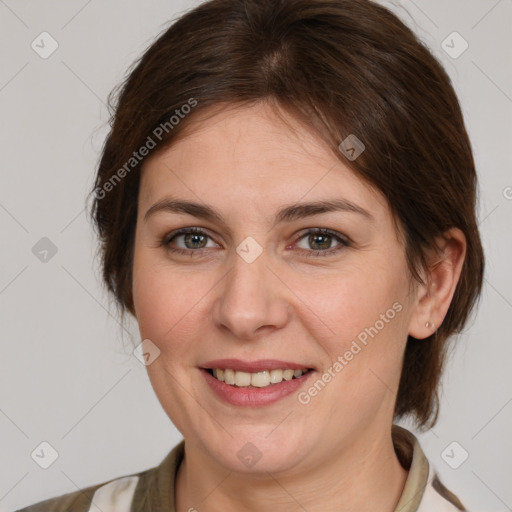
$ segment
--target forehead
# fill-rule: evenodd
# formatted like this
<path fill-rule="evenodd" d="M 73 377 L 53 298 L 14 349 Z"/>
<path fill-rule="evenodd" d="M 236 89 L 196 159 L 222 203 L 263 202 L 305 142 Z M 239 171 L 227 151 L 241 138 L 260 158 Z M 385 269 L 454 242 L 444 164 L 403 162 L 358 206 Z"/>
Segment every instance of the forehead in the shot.
<path fill-rule="evenodd" d="M 340 197 L 348 199 L 377 214 L 389 210 L 382 195 L 359 177 L 327 145 L 313 130 L 283 112 L 277 113 L 270 105 L 262 103 L 248 107 L 231 107 L 227 109 L 215 109 L 196 116 L 183 133 L 171 146 L 148 159 L 143 165 L 139 200 L 144 206 L 159 199 L 167 193 L 210 203 L 234 205 L 238 199 L 245 208 L 268 208 L 286 203 Z"/>

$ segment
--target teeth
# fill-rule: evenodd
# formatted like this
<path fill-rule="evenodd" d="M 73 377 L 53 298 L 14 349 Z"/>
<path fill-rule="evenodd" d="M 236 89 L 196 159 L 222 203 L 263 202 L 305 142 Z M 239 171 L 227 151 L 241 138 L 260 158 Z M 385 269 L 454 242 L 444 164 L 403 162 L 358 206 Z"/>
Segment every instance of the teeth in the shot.
<path fill-rule="evenodd" d="M 294 378 L 298 378 L 308 371 L 307 368 L 299 370 L 285 369 L 286 370 L 278 369 L 251 373 L 229 369 L 213 369 L 213 375 L 220 381 L 230 385 L 235 385 L 238 387 L 246 387 L 251 386 L 260 388 L 275 384 L 281 383 L 283 380 L 288 381 Z"/>
<path fill-rule="evenodd" d="M 292 379 L 294 375 L 294 370 L 288 369 L 283 371 L 283 376 L 284 380 L 292 380 Z"/>
<path fill-rule="evenodd" d="M 270 372 L 268 371 L 261 371 L 263 372 L 259 372 L 251 374 L 251 385 L 255 387 L 265 387 L 269 385 L 270 385 L 271 380 L 270 379 Z"/>
<path fill-rule="evenodd" d="M 284 373 L 284 371 L 282 370 L 276 369 L 278 370 L 271 370 L 269 375 L 269 379 L 270 383 L 274 384 L 282 382 Z"/>
<path fill-rule="evenodd" d="M 246 372 L 239 371 L 235 371 L 235 385 L 239 387 L 245 387 L 250 385 L 251 383 L 251 374 Z"/>
<path fill-rule="evenodd" d="M 234 385 L 235 383 L 235 373 L 233 370 L 229 369 L 225 369 L 224 372 L 224 380 L 226 383 L 227 384 Z"/>

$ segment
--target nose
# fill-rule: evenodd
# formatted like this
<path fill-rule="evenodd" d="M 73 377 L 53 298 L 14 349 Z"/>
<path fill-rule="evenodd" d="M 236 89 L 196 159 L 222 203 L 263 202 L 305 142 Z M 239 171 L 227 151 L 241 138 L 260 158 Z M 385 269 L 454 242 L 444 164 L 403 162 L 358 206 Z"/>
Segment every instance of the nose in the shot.
<path fill-rule="evenodd" d="M 264 252 L 252 262 L 247 262 L 238 254 L 234 254 L 232 264 L 220 286 L 216 288 L 217 295 L 213 307 L 213 320 L 218 327 L 224 330 L 228 330 L 235 339 L 247 341 L 253 340 L 264 334 L 268 335 L 272 330 L 283 328 L 288 322 L 291 309 L 286 293 L 287 288 L 278 277 L 276 271 L 270 268 L 268 260 Z"/>

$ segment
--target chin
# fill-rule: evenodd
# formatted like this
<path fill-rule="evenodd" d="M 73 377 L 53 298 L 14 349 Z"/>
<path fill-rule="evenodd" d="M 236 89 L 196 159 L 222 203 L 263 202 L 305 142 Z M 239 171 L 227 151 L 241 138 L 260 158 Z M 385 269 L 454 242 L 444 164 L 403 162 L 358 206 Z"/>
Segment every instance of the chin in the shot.
<path fill-rule="evenodd" d="M 222 435 L 223 441 L 211 443 L 211 439 L 202 441 L 203 446 L 207 453 L 218 463 L 225 467 L 229 471 L 250 474 L 262 474 L 284 472 L 297 466 L 307 457 L 308 445 L 300 435 L 291 435 L 288 427 L 282 427 L 282 432 L 277 432 L 278 426 L 274 432 L 266 424 L 264 429 L 245 429 L 232 437 L 228 435 Z"/>

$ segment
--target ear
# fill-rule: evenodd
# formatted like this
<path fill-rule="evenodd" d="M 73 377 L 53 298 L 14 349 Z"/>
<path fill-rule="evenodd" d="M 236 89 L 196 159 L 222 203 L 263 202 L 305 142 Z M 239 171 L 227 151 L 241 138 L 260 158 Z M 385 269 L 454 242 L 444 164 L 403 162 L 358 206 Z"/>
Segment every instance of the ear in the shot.
<path fill-rule="evenodd" d="M 418 339 L 423 339 L 433 334 L 443 321 L 445 317 L 453 297 L 461 272 L 466 253 L 467 244 L 466 237 L 460 229 L 452 228 L 436 239 L 437 250 L 432 250 L 429 255 L 428 268 L 423 271 L 424 284 L 419 284 L 415 290 L 415 307 L 410 319 L 409 334 Z"/>

